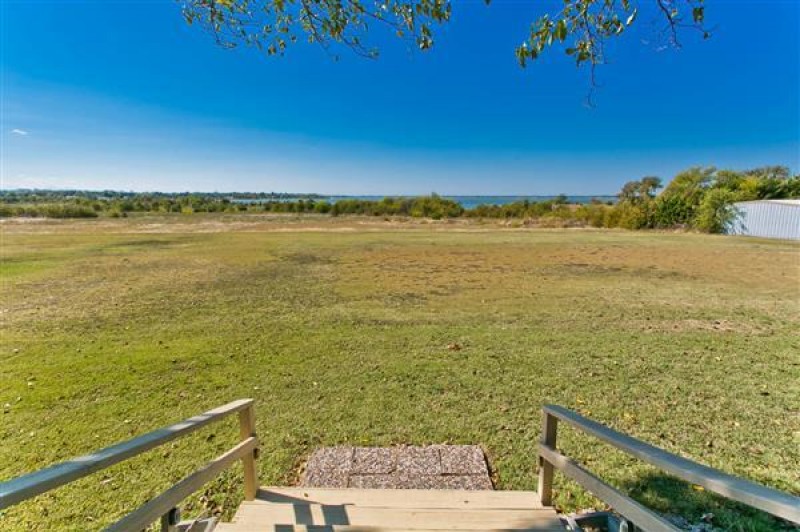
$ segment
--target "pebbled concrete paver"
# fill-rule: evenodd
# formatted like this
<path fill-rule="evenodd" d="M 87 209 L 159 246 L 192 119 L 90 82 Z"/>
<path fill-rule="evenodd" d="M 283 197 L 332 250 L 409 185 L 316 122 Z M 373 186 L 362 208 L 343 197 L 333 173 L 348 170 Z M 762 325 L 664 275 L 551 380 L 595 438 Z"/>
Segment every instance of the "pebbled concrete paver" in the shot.
<path fill-rule="evenodd" d="M 354 474 L 388 474 L 395 471 L 397 462 L 396 449 L 392 448 L 370 447 L 359 447 L 354 450 L 353 462 L 351 466 L 351 472 Z"/>
<path fill-rule="evenodd" d="M 454 475 L 478 475 L 485 474 L 487 470 L 486 460 L 482 451 L 479 446 L 461 445 L 441 446 L 441 465 L 443 474 Z"/>
<path fill-rule="evenodd" d="M 441 446 L 429 446 L 423 447 L 411 446 L 399 447 L 397 461 L 397 472 L 405 476 L 417 476 L 438 475 L 442 474 L 441 459 Z"/>
<path fill-rule="evenodd" d="M 433 445 L 427 446 L 371 447 L 352 447 L 346 446 L 321 448 L 314 451 L 309 459 L 300 483 L 304 487 L 356 488 L 375 489 L 388 488 L 411 489 L 452 489 L 489 490 L 493 489 L 485 456 L 480 447 L 467 445 Z"/>
<path fill-rule="evenodd" d="M 398 482 L 396 475 L 388 474 L 376 474 L 372 475 L 352 475 L 349 479 L 349 483 L 347 487 L 351 488 L 368 489 L 388 489 L 395 488 Z"/>
<path fill-rule="evenodd" d="M 307 487 L 319 487 L 342 488 L 348 487 L 354 453 L 353 447 L 330 447 L 317 449 L 311 456 L 307 464 L 303 481 L 303 485 Z"/>

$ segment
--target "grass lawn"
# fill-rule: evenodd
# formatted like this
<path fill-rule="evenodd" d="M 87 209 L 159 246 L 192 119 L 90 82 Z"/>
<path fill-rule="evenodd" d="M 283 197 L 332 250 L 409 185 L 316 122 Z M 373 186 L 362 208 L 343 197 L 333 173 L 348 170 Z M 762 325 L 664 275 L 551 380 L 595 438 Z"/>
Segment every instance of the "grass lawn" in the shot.
<path fill-rule="evenodd" d="M 305 457 L 317 446 L 451 443 L 480 444 L 489 456 L 498 489 L 535 489 L 541 404 L 558 403 L 666 449 L 743 477 L 797 494 L 800 489 L 800 248 L 794 243 L 716 236 L 576 230 L 526 230 L 474 224 L 429 224 L 320 218 L 194 216 L 2 224 L 0 319 L 0 479 L 6 479 L 123 440 L 241 397 L 254 397 L 262 452 L 259 466 L 262 484 L 291 484 Z M 236 418 L 0 513 L 0 530 L 101 528 L 237 442 Z M 734 530 L 770 530 L 779 525 L 768 517 L 678 482 L 589 438 L 561 428 L 560 446 L 595 472 L 661 512 L 681 514 L 695 521 L 705 512 L 714 512 L 717 526 Z M 184 505 L 186 518 L 207 509 L 231 511 L 241 496 L 241 469 L 237 466 Z M 557 505 L 568 510 L 597 504 L 586 493 L 557 475 Z"/>

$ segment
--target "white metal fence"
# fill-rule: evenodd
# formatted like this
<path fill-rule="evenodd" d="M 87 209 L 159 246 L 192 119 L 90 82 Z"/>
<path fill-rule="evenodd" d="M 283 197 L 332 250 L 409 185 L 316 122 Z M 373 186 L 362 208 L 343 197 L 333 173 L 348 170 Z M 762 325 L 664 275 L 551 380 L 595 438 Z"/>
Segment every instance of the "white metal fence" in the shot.
<path fill-rule="evenodd" d="M 734 203 L 736 218 L 729 229 L 727 234 L 732 234 L 781 239 L 800 240 L 800 199 L 790 199 L 786 200 L 765 200 Z"/>

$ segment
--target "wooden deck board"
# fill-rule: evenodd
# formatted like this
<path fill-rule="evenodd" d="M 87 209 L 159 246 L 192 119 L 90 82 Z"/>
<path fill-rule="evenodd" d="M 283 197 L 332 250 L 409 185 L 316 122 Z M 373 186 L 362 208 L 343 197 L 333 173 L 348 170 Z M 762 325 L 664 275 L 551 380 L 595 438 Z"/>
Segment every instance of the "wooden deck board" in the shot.
<path fill-rule="evenodd" d="M 213 532 L 445 532 L 456 532 L 460 531 L 469 532 L 565 532 L 565 527 L 560 525 L 554 528 L 544 528 L 537 526 L 531 528 L 475 529 L 452 529 L 430 528 L 419 528 L 415 529 L 407 528 L 348 525 L 318 525 L 314 526 L 298 525 L 276 525 L 226 523 L 220 523 Z"/>
<path fill-rule="evenodd" d="M 450 508 L 479 509 L 483 508 L 498 509 L 542 509 L 538 493 L 531 491 L 454 490 L 376 489 L 265 487 L 258 491 L 256 501 L 293 503 L 344 504 L 367 507 L 417 508 L 423 509 Z M 253 504 L 251 501 L 242 504 Z"/>
<path fill-rule="evenodd" d="M 527 510 L 511 509 L 481 509 L 477 510 L 451 509 L 381 508 L 341 505 L 334 505 L 263 503 L 242 506 L 237 513 L 234 522 L 256 524 L 261 523 L 315 525 L 351 525 L 417 529 L 422 528 L 444 529 L 529 528 L 535 526 L 547 528 L 561 524 L 554 511 L 546 509 L 531 509 Z"/>
<path fill-rule="evenodd" d="M 371 490 L 315 488 L 261 488 L 255 501 L 245 501 L 239 508 L 232 523 L 221 523 L 217 530 L 221 532 L 303 531 L 308 532 L 357 532 L 446 530 L 563 531 L 564 527 L 553 508 L 542 507 L 535 492 L 444 490 Z"/>
<path fill-rule="evenodd" d="M 215 528 L 213 532 L 445 532 L 475 532 L 479 530 L 483 532 L 563 532 L 567 529 L 560 525 L 554 528 L 544 528 L 537 526 L 530 528 L 485 528 L 481 529 L 469 528 L 450 528 L 446 529 L 436 528 L 405 528 L 350 525 L 317 525 L 313 526 L 299 525 L 273 525 L 222 523 Z"/>

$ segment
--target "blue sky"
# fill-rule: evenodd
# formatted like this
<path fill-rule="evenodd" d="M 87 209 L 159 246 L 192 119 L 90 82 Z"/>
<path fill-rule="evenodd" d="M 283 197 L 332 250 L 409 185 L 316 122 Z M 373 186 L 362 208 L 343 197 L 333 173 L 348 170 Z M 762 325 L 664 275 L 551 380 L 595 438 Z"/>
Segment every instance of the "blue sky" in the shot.
<path fill-rule="evenodd" d="M 383 52 L 375 62 L 342 51 L 336 62 L 319 48 L 300 44 L 281 58 L 268 58 L 248 49 L 226 50 L 216 46 L 208 35 L 183 23 L 179 4 L 171 0 L 2 0 L 2 117 L 2 188 L 26 187 L 185 191 L 283 191 L 358 194 L 593 194 L 614 193 L 626 181 L 650 174 L 668 178 L 681 169 L 700 164 L 739 168 L 778 163 L 800 170 L 800 2 L 793 0 L 707 1 L 707 20 L 716 30 L 708 42 L 688 33 L 680 50 L 661 50 L 654 38 L 654 12 L 644 9 L 637 27 L 611 46 L 608 64 L 597 70 L 601 84 L 592 109 L 583 105 L 589 86 L 586 72 L 556 50 L 525 70 L 519 69 L 512 52 L 543 5 L 558 5 L 547 1 L 495 0 L 489 8 L 476 0 L 454 0 L 453 20 L 439 31 L 433 51 L 417 53 L 402 42 L 377 33 L 371 39 Z"/>

